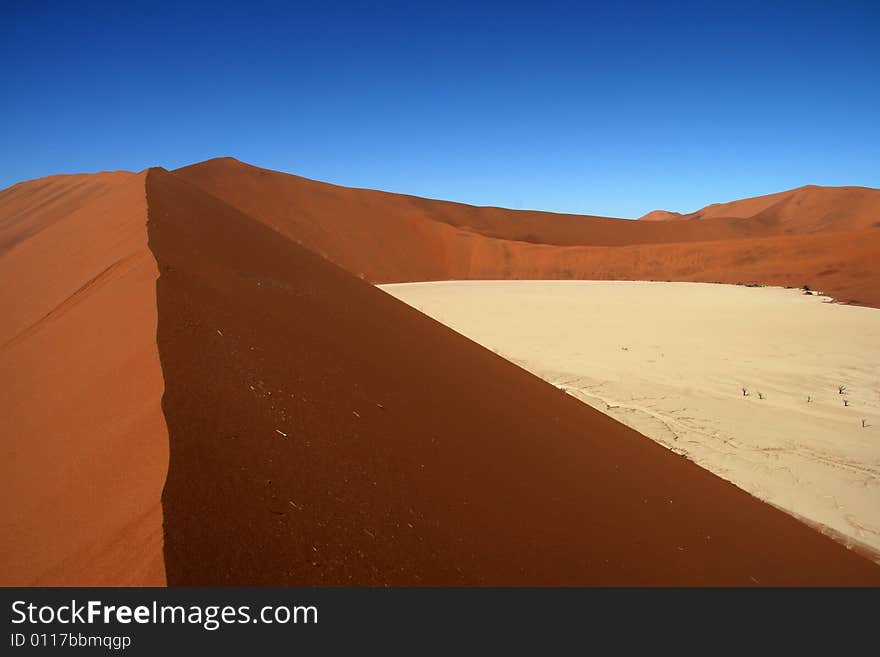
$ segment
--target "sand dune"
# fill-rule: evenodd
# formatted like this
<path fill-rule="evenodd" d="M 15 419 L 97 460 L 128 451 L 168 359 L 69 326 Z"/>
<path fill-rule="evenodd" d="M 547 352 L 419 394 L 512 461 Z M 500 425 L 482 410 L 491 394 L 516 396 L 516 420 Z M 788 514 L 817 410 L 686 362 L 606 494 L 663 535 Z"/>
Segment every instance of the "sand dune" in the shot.
<path fill-rule="evenodd" d="M 21 242 L 74 213 L 120 184 L 130 180 L 134 174 L 127 172 L 106 172 L 96 175 L 86 174 L 60 175 L 24 182 L 0 191 L 0 207 L 3 213 L 0 225 L 0 255 Z"/>
<path fill-rule="evenodd" d="M 750 219 L 749 224 L 763 235 L 809 233 L 828 231 L 860 230 L 880 226 L 880 190 L 861 187 L 824 187 L 809 185 L 797 189 L 724 203 L 715 203 L 689 214 L 656 210 L 641 217 L 642 221 L 698 220 L 703 224 L 734 219 Z"/>
<path fill-rule="evenodd" d="M 172 451 L 163 502 L 167 577 L 171 584 L 815 584 L 880 582 L 880 568 L 813 530 L 340 269 L 174 175 L 153 169 L 147 178 L 151 246 L 159 264 L 159 350 L 166 381 L 164 407 Z"/>
<path fill-rule="evenodd" d="M 226 157 L 179 169 L 176 174 L 362 278 L 377 283 L 462 279 L 582 279 L 667 280 L 807 286 L 823 290 L 843 302 L 880 307 L 880 190 L 861 188 L 807 188 L 706 208 L 698 221 L 634 221 L 477 207 L 368 190 L 350 189 L 254 167 Z"/>
<path fill-rule="evenodd" d="M 385 290 L 673 450 L 684 455 L 758 497 L 831 530 L 849 544 L 868 548 L 880 556 L 880 310 L 836 305 L 792 290 L 681 283 L 598 282 L 468 282 L 385 285 Z"/>
<path fill-rule="evenodd" d="M 684 218 L 684 215 L 680 213 L 663 210 L 653 210 L 640 217 L 639 220 L 644 222 L 657 221 L 672 221 Z"/>
<path fill-rule="evenodd" d="M 165 582 L 162 548 L 162 516 L 159 501 L 166 474 L 168 442 L 160 406 L 163 384 L 156 343 L 155 262 L 147 246 L 145 175 L 118 173 L 87 176 L 62 176 L 23 184 L 0 193 L 0 278 L 5 282 L 0 288 L 0 410 L 3 451 L 2 488 L 3 505 L 0 585 L 159 585 Z"/>
<path fill-rule="evenodd" d="M 880 567 L 365 282 L 468 277 L 653 277 L 753 277 L 813 284 L 871 303 L 876 294 L 878 230 L 759 237 L 749 220 L 638 222 L 481 208 L 372 191 L 347 189 L 258 169 L 225 158 L 180 170 L 51 177 L 0 191 L 0 330 L 0 427 L 4 446 L 1 584 L 781 584 L 878 584 Z"/>

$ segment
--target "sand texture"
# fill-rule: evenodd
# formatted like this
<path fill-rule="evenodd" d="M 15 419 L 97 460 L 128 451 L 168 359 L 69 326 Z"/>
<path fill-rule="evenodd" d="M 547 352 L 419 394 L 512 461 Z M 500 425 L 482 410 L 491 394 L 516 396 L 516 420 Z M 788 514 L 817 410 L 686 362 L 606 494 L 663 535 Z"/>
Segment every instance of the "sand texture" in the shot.
<path fill-rule="evenodd" d="M 171 173 L 151 169 L 147 180 L 150 244 L 158 263 L 159 350 L 167 388 L 163 404 L 169 432 L 171 462 L 163 498 L 166 567 L 169 584 L 352 585 L 534 584 L 880 584 L 879 567 L 814 530 L 395 299 Z"/>
<path fill-rule="evenodd" d="M 641 222 L 486 208 L 341 187 L 260 169 L 224 157 L 182 169 L 48 177 L 0 190 L 0 437 L 3 447 L 0 583 L 28 585 L 415 585 L 552 584 L 645 585 L 879 585 L 879 565 L 629 427 L 638 410 L 613 418 L 574 397 L 633 404 L 632 394 L 650 401 L 679 394 L 674 373 L 659 381 L 629 369 L 617 341 L 609 346 L 618 362 L 570 353 L 547 369 L 568 393 L 376 288 L 372 283 L 455 278 L 641 277 L 807 283 L 851 301 L 880 305 L 880 231 L 868 220 L 877 190 L 803 188 L 735 210 L 742 215 Z M 783 343 L 777 355 L 789 355 L 816 389 L 806 424 L 786 405 L 787 370 L 730 369 L 768 397 L 726 400 L 727 379 L 707 383 L 720 409 L 730 403 L 797 431 L 840 425 L 849 415 L 833 407 L 812 368 L 829 366 L 830 360 L 805 361 Z M 874 435 L 873 425 L 828 446 L 817 439 L 794 478 L 837 482 L 813 461 L 827 460 L 873 487 L 858 439 Z M 855 413 L 869 410 L 870 358 L 860 365 L 838 358 L 830 385 L 847 384 Z M 680 414 L 675 419 L 697 431 L 717 431 L 712 414 Z M 730 470 L 761 466 L 755 458 L 740 465 L 732 441 L 723 441 Z M 861 314 L 877 310 L 831 306 L 791 293 L 781 299 Z M 686 322 L 668 331 L 702 340 L 703 330 Z M 571 344 L 571 320 L 558 318 L 559 345 Z M 854 324 L 846 337 L 853 348 L 869 334 Z M 866 532 L 876 525 L 860 508 L 853 516 Z M 633 337 L 626 353 L 656 354 Z M 678 374 L 699 369 L 693 350 Z M 772 481 L 781 499 L 801 492 Z M 797 451 L 783 437 L 778 459 Z M 614 313 L 601 311 L 593 323 L 608 322 Z M 690 433 L 675 443 L 703 444 Z M 841 214 L 828 213 L 826 191 Z M 621 382 L 640 382 L 635 394 Z M 827 342 L 806 345 L 821 353 Z"/>
<path fill-rule="evenodd" d="M 155 299 L 156 263 L 147 246 L 145 176 L 121 172 L 86 176 L 60 176 L 22 184 L 0 192 L 0 343 L 0 439 L 3 447 L 0 585 L 160 585 L 165 583 L 160 497 L 166 474 L 168 443 L 160 403 L 163 385 L 156 342 L 157 309 Z"/>
<path fill-rule="evenodd" d="M 796 290 L 688 283 L 532 281 L 500 282 L 470 281 L 389 285 L 383 289 L 631 427 L 764 500 L 829 529 L 844 542 L 880 553 L 880 310 L 827 303 L 827 297 L 805 295 Z"/>

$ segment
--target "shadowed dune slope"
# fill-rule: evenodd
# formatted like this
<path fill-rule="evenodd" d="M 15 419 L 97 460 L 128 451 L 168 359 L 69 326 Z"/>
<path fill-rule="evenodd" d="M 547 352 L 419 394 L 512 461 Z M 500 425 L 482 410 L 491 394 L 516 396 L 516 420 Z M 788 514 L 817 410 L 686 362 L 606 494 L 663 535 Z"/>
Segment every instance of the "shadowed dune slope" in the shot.
<path fill-rule="evenodd" d="M 164 585 L 160 494 L 166 477 L 168 440 L 160 405 L 163 385 L 155 337 L 157 319 L 155 298 L 156 264 L 147 245 L 145 175 L 120 172 L 82 176 L 59 176 L 23 183 L 0 193 L 0 406 L 2 529 L 0 533 L 0 585 Z"/>
<path fill-rule="evenodd" d="M 699 220 L 635 221 L 476 207 L 369 190 L 346 188 L 253 167 L 230 158 L 219 158 L 180 169 L 174 173 L 364 279 L 379 283 L 458 279 L 587 279 L 667 280 L 809 286 L 822 290 L 844 302 L 880 306 L 880 189 L 803 187 L 789 192 L 705 208 Z"/>
<path fill-rule="evenodd" d="M 166 382 L 163 407 L 169 429 L 170 463 L 163 499 L 166 568 L 169 584 L 880 584 L 880 567 L 569 396 L 294 243 L 240 211 L 166 171 L 153 168 L 148 175 L 149 243 L 158 263 L 158 347 Z"/>

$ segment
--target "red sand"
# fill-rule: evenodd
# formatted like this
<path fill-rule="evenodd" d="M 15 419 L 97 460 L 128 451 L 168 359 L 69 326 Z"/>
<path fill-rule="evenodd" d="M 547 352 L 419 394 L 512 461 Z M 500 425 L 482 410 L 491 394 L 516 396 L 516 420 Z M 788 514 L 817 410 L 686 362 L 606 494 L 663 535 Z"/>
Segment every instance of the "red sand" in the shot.
<path fill-rule="evenodd" d="M 705 224 L 707 220 L 726 219 L 751 219 L 756 229 L 768 234 L 788 234 L 827 231 L 855 230 L 871 227 L 877 227 L 880 222 L 880 190 L 861 187 L 824 187 L 809 185 L 792 190 L 724 203 L 716 203 L 689 214 L 682 214 L 659 210 L 647 214 L 640 220 L 701 220 Z"/>
<path fill-rule="evenodd" d="M 646 223 L 484 208 L 327 185 L 222 159 L 180 170 L 51 177 L 0 190 L 0 323 L 0 432 L 4 444 L 1 584 L 338 584 L 880 584 L 880 567 L 588 407 L 365 283 L 456 278 L 643 278 L 805 284 L 879 306 L 880 230 L 866 222 L 876 190 L 858 191 L 860 201 L 834 200 L 833 206 L 852 214 L 829 217 L 823 190 L 793 194 L 756 210 L 760 215 Z"/>
<path fill-rule="evenodd" d="M 806 187 L 774 195 L 708 207 L 687 221 L 634 221 L 477 207 L 368 190 L 350 189 L 253 167 L 229 158 L 220 158 L 180 169 L 175 173 L 359 276 L 376 283 L 478 278 L 491 279 L 595 279 L 670 280 L 808 286 L 826 292 L 840 301 L 880 307 L 880 190 L 850 187 L 834 188 Z"/>
<path fill-rule="evenodd" d="M 193 585 L 432 584 L 880 584 L 879 567 L 405 305 L 164 170 L 151 170 L 147 179 L 150 243 L 160 267 L 158 343 L 167 386 L 163 403 L 172 451 L 163 505 L 166 527 L 165 557 L 169 583 Z"/>
<path fill-rule="evenodd" d="M 685 216 L 680 213 L 661 210 L 654 210 L 644 215 L 639 218 L 640 221 L 667 221 L 680 220 Z"/>
<path fill-rule="evenodd" d="M 165 581 L 162 553 L 162 519 L 159 499 L 167 469 L 167 435 L 160 407 L 163 385 L 156 343 L 155 262 L 147 246 L 144 174 L 115 173 L 86 176 L 59 176 L 22 184 L 0 192 L 0 303 L 0 411 L 3 452 L 2 487 L 3 506 L 0 575 L 1 585 L 162 585 Z"/>

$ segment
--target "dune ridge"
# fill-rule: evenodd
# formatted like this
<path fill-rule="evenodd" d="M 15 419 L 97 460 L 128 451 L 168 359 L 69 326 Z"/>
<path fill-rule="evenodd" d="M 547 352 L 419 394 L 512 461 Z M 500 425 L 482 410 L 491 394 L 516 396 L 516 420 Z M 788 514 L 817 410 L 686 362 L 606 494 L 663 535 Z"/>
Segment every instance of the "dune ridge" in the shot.
<path fill-rule="evenodd" d="M 713 282 L 818 288 L 841 302 L 880 307 L 880 189 L 806 187 L 766 197 L 708 207 L 699 219 L 676 221 L 635 221 L 477 207 L 369 190 L 350 189 L 251 166 L 230 158 L 219 158 L 176 170 L 176 174 L 366 280 L 377 283 L 467 279 L 608 279 Z"/>
<path fill-rule="evenodd" d="M 641 584 L 820 585 L 880 583 L 879 567 L 383 293 L 370 282 L 458 277 L 502 278 L 639 275 L 716 276 L 712 266 L 797 279 L 810 267 L 849 267 L 847 280 L 863 303 L 875 272 L 872 228 L 853 246 L 851 233 L 823 233 L 821 249 L 810 235 L 774 236 L 755 255 L 756 238 L 731 239 L 751 230 L 742 220 L 718 221 L 709 231 L 684 221 L 675 242 L 649 243 L 667 228 L 634 229 L 638 222 L 481 208 L 328 185 L 219 159 L 177 171 L 55 176 L 0 190 L 0 274 L 9 284 L 0 289 L 0 374 L 8 384 L 0 392 L 5 458 L 1 583 L 27 585 L 252 584 Z"/>
<path fill-rule="evenodd" d="M 855 230 L 877 226 L 880 221 L 880 190 L 858 186 L 826 187 L 814 185 L 807 185 L 791 190 L 723 203 L 715 203 L 691 213 L 682 213 L 659 210 L 652 211 L 641 217 L 641 221 L 714 220 L 725 219 L 752 219 L 753 223 L 769 227 L 778 233 L 793 234 L 826 231 Z"/>
<path fill-rule="evenodd" d="M 166 567 L 170 584 L 370 584 L 374 585 L 513 584 L 867 584 L 880 582 L 880 568 L 797 521 L 616 422 L 295 243 L 174 174 L 154 168 L 147 177 L 150 243 L 158 262 L 159 348 L 167 385 L 163 405 L 169 430 L 171 457 L 164 497 Z"/>

